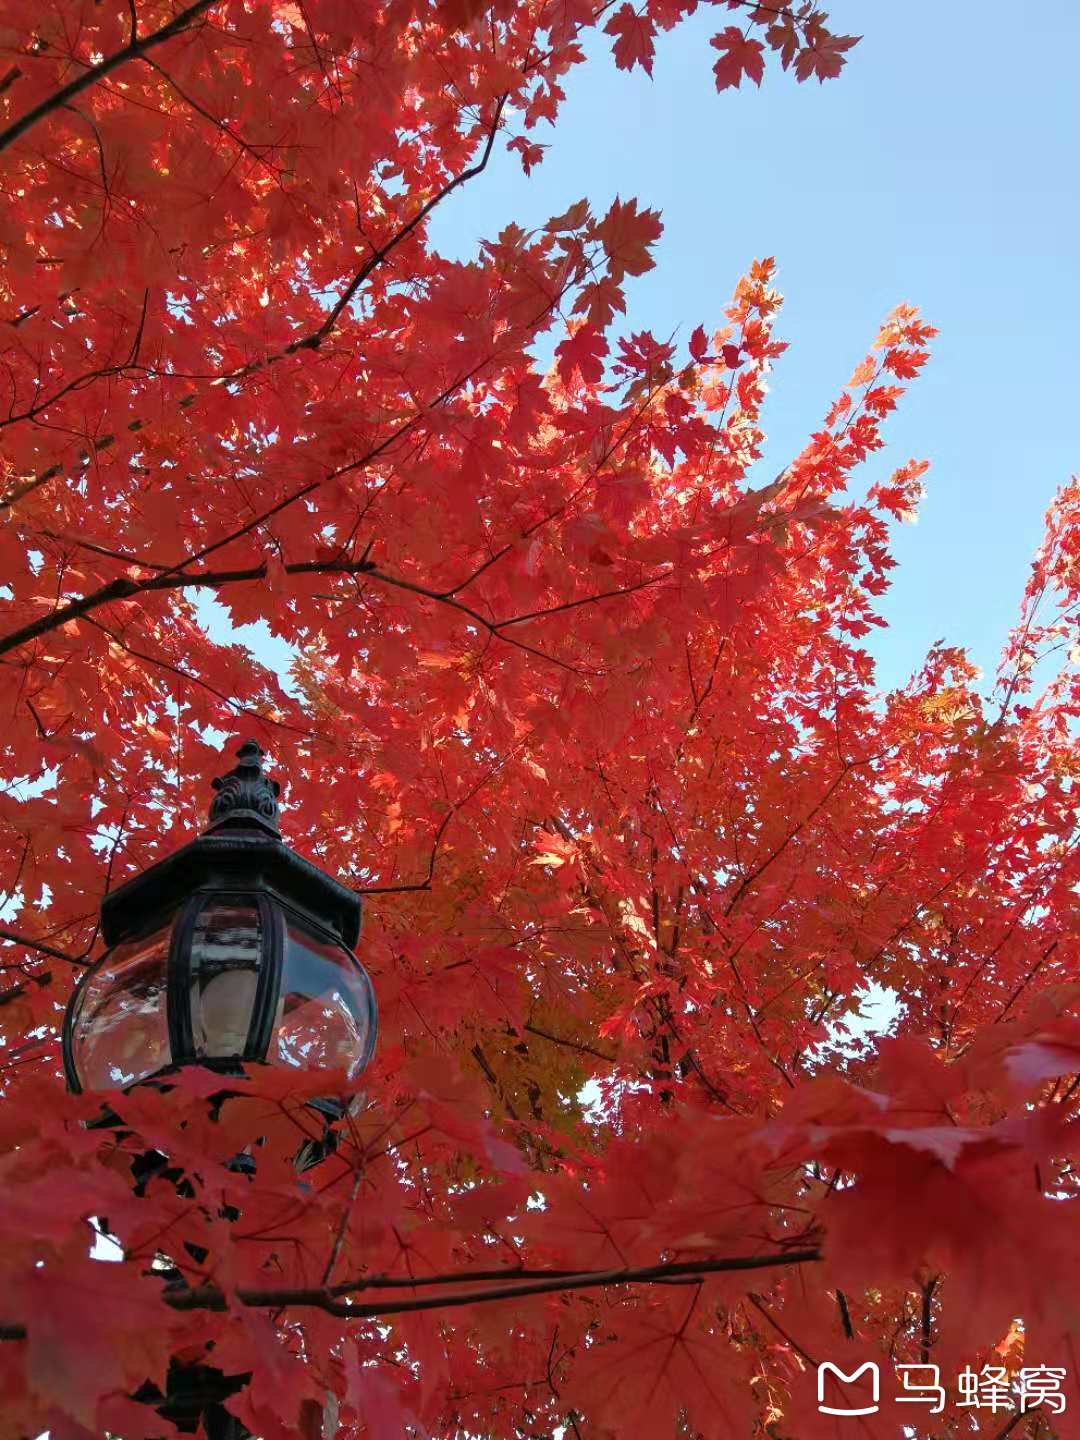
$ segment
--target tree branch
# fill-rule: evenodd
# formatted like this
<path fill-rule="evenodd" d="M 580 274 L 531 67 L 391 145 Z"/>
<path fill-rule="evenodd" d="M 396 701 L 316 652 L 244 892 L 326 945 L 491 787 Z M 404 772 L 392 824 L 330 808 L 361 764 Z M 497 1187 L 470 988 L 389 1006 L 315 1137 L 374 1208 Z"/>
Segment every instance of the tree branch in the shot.
<path fill-rule="evenodd" d="M 69 954 L 42 941 L 32 939 L 4 927 L 0 927 L 0 938 L 50 957 L 78 967 L 88 968 L 90 962 L 86 959 Z"/>
<path fill-rule="evenodd" d="M 238 1290 L 235 1297 L 245 1306 L 304 1306 L 324 1309 L 341 1317 L 362 1318 L 436 1308 L 447 1308 L 557 1291 L 600 1288 L 623 1284 L 657 1282 L 680 1276 L 697 1276 L 709 1273 L 750 1271 L 819 1261 L 821 1252 L 815 1248 L 770 1255 L 733 1257 L 663 1263 L 645 1267 L 625 1267 L 603 1271 L 551 1271 L 519 1272 L 515 1270 L 483 1272 L 475 1278 L 494 1282 L 491 1288 L 415 1297 L 387 1304 L 380 1301 L 360 1306 L 345 1298 L 350 1293 L 372 1287 L 369 1280 L 359 1280 L 324 1289 Z M 203 1287 L 165 1296 L 171 1307 L 181 1310 L 227 1310 L 228 1297 L 215 1287 Z M 408 1282 L 416 1288 L 453 1283 L 453 1275 Z"/>
<path fill-rule="evenodd" d="M 876 757 L 868 757 L 862 760 L 847 762 L 811 809 L 784 837 L 765 858 L 756 865 L 739 884 L 725 905 L 723 914 L 726 919 L 741 901 L 742 897 L 813 820 L 852 771 L 861 765 L 867 764 Z"/>
<path fill-rule="evenodd" d="M 457 814 L 513 757 L 521 746 L 516 746 L 478 781 L 465 795 L 451 804 L 435 831 L 429 856 L 427 873 L 423 880 L 416 882 L 382 886 L 356 887 L 356 893 L 364 895 L 430 891 L 439 849 L 446 830 L 450 822 Z"/>
<path fill-rule="evenodd" d="M 441 202 L 457 188 L 484 171 L 489 161 L 508 95 L 504 93 L 498 100 L 480 160 L 443 185 L 386 243 L 373 252 L 355 274 L 318 329 L 288 345 L 284 353 L 289 354 L 302 349 L 317 349 L 335 327 L 341 314 L 351 302 L 361 285 L 398 245 L 408 237 Z"/>
<path fill-rule="evenodd" d="M 363 558 L 356 560 L 322 560 L 286 563 L 282 568 L 286 574 L 321 574 L 364 575 L 369 583 L 378 583 L 411 593 L 456 610 L 501 641 L 567 670 L 576 668 L 552 654 L 502 633 L 505 628 L 641 590 L 671 575 L 668 569 L 637 583 L 495 622 L 454 597 L 452 592 L 438 591 L 383 570 Z M 0 656 L 113 602 L 153 592 L 190 588 L 219 589 L 229 584 L 264 580 L 268 573 L 268 562 L 231 570 L 190 571 L 179 567 L 141 579 L 120 577 L 78 599 L 62 605 L 0 639 Z M 210 552 L 206 549 L 194 560 Z"/>
<path fill-rule="evenodd" d="M 427 1310 L 439 1310 L 539 1294 L 601 1288 L 634 1283 L 662 1283 L 681 1276 L 698 1277 L 713 1273 L 748 1271 L 813 1263 L 822 1258 L 817 1247 L 771 1254 L 672 1262 L 643 1267 L 581 1272 L 512 1270 L 479 1272 L 405 1280 L 371 1277 L 327 1288 L 297 1289 L 238 1289 L 231 1296 L 214 1286 L 164 1291 L 162 1300 L 176 1311 L 208 1310 L 225 1313 L 233 1302 L 248 1308 L 303 1307 L 317 1309 L 344 1319 L 362 1319 Z M 509 1282 L 494 1284 L 488 1288 L 421 1295 L 398 1301 L 356 1304 L 340 1297 L 365 1289 L 394 1287 L 424 1289 L 467 1280 Z M 0 1340 L 18 1341 L 28 1338 L 26 1324 L 4 1323 L 0 1325 Z"/>
<path fill-rule="evenodd" d="M 617 1057 L 600 1050 L 585 1042 L 558 1036 L 530 1023 L 525 1023 L 523 1027 L 525 1031 L 558 1046 L 568 1048 L 591 1055 L 607 1063 L 615 1063 Z"/>
<path fill-rule="evenodd" d="M 210 9 L 217 0 L 196 0 L 163 27 L 142 39 L 133 38 L 128 44 L 46 98 L 0 133 L 0 151 L 5 149 L 48 115 L 70 103 L 75 97 L 130 60 L 141 57 L 146 51 L 176 36 L 201 14 Z"/>

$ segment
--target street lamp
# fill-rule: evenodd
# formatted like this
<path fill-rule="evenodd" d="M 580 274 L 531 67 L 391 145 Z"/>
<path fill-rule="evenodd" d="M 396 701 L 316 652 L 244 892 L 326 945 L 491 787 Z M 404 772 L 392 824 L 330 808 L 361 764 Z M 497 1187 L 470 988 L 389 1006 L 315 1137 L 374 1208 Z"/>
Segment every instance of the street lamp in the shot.
<path fill-rule="evenodd" d="M 370 979 L 353 952 L 360 930 L 361 898 L 294 852 L 281 839 L 278 826 L 278 783 L 263 774 L 261 747 L 249 740 L 239 748 L 236 768 L 213 782 L 216 791 L 202 835 L 108 894 L 101 905 L 101 932 L 108 949 L 83 978 L 69 1002 L 63 1027 L 63 1060 L 68 1085 L 72 1091 L 123 1089 L 192 1064 L 234 1074 L 240 1062 L 340 1070 L 352 1079 L 367 1065 L 374 1047 L 378 1015 Z"/>
<path fill-rule="evenodd" d="M 206 828 L 198 838 L 111 892 L 101 902 L 101 931 L 107 950 L 81 981 L 68 1003 L 61 1041 L 67 1083 L 72 1092 L 122 1090 L 195 1064 L 230 1076 L 244 1063 L 335 1070 L 354 1080 L 371 1059 L 378 1023 L 371 980 L 353 952 L 360 932 L 361 897 L 288 848 L 278 832 L 279 784 L 263 774 L 261 747 L 249 740 L 239 748 L 235 769 L 216 780 Z M 172 1360 L 164 1393 L 149 1381 L 133 1395 L 188 1434 L 200 1427 L 210 1440 L 250 1440 L 250 1431 L 223 1408 L 224 1401 L 247 1383 L 248 1375 L 227 1375 L 210 1363 L 212 1344 L 199 1362 Z M 323 1119 L 324 1135 L 306 1139 L 293 1159 L 303 1172 L 334 1149 L 333 1123 L 349 1108 L 342 1098 L 306 1099 L 305 1104 Z M 151 1150 L 134 1158 L 131 1168 L 140 1186 L 158 1171 L 170 1176 L 167 1156 Z M 254 1161 L 247 1151 L 227 1161 L 228 1168 L 251 1173 Z M 98 1124 L 117 1125 L 118 1117 L 106 1107 Z M 177 1193 L 186 1180 L 178 1170 Z"/>

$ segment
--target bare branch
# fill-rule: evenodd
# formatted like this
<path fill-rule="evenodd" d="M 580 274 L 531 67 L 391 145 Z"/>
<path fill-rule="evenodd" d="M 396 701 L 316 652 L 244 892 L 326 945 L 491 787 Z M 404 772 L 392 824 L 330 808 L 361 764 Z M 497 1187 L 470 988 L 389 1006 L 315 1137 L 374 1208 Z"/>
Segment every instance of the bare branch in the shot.
<path fill-rule="evenodd" d="M 24 936 L 5 927 L 0 927 L 0 938 L 9 942 L 37 952 L 50 957 L 78 967 L 88 967 L 90 962 L 84 958 L 72 955 L 45 942 Z"/>
<path fill-rule="evenodd" d="M 46 98 L 0 133 L 0 151 L 5 149 L 48 115 L 70 103 L 75 97 L 96 84 L 107 75 L 132 59 L 139 58 L 148 50 L 167 41 L 183 31 L 194 20 L 212 7 L 216 0 L 196 0 L 160 29 L 141 39 L 134 38 L 125 46 Z"/>
<path fill-rule="evenodd" d="M 317 349 L 336 326 L 338 320 L 368 276 L 379 266 L 396 247 L 418 228 L 429 214 L 456 189 L 484 171 L 489 161 L 508 95 L 503 93 L 498 99 L 483 151 L 479 160 L 444 185 L 382 246 L 374 250 L 353 277 L 321 325 L 309 335 L 294 341 L 286 349 L 286 354 L 302 349 Z"/>
<path fill-rule="evenodd" d="M 530 1023 L 525 1023 L 523 1027 L 525 1031 L 558 1046 L 568 1048 L 591 1055 L 607 1063 L 615 1063 L 617 1057 L 600 1050 L 585 1042 L 558 1036 Z"/>
<path fill-rule="evenodd" d="M 778 1268 L 816 1262 L 822 1257 L 817 1247 L 763 1255 L 728 1257 L 672 1262 L 644 1267 L 582 1272 L 507 1270 L 399 1281 L 370 1277 L 327 1288 L 297 1289 L 237 1289 L 231 1296 L 213 1286 L 164 1290 L 162 1299 L 169 1307 L 181 1311 L 207 1310 L 223 1312 L 236 1303 L 248 1308 L 314 1308 L 345 1319 L 364 1319 L 425 1310 L 439 1310 L 548 1293 L 601 1288 L 636 1283 L 665 1283 L 677 1277 L 699 1278 L 707 1274 Z M 343 1297 L 352 1292 L 389 1286 L 430 1290 L 444 1284 L 484 1280 L 501 1282 L 481 1289 L 423 1294 L 399 1301 L 356 1304 Z M 0 1326 L 0 1340 L 18 1341 L 27 1339 L 27 1325 L 3 1322 Z"/>
<path fill-rule="evenodd" d="M 668 577 L 670 569 L 633 584 L 525 614 L 492 621 L 472 607 L 454 598 L 452 592 L 438 591 L 383 570 L 365 559 L 288 562 L 282 568 L 286 574 L 321 574 L 364 575 L 368 583 L 378 583 L 411 593 L 456 610 L 500 641 L 578 674 L 578 668 L 543 650 L 501 633 L 508 627 L 639 591 Z M 148 593 L 189 588 L 220 589 L 230 584 L 263 580 L 268 575 L 267 561 L 257 565 L 218 571 L 192 571 L 180 566 L 142 579 L 120 577 L 78 599 L 62 605 L 0 639 L 0 656 L 116 601 Z M 296 492 L 266 513 L 273 513 L 296 499 Z M 220 545 L 208 547 L 183 565 L 191 564 Z M 313 490 L 318 481 L 305 488 Z M 254 528 L 254 521 L 243 530 Z"/>

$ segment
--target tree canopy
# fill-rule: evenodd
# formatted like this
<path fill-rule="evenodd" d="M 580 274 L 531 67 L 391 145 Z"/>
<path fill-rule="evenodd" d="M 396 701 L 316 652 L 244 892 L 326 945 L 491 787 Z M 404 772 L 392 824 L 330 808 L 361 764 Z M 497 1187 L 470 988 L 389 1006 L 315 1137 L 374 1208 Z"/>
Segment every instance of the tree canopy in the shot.
<path fill-rule="evenodd" d="M 227 1405 L 257 1437 L 725 1440 L 1076 1433 L 1080 1008 L 1076 914 L 1076 629 L 1080 485 L 1060 490 L 994 684 L 984 687 L 961 647 L 940 644 L 903 689 L 881 694 L 868 648 L 891 567 L 890 532 L 916 510 L 926 464 L 909 460 L 868 485 L 862 472 L 935 333 L 911 305 L 898 305 L 804 447 L 776 476 L 759 474 L 766 376 L 784 387 L 775 260 L 761 257 L 690 334 L 658 339 L 626 319 L 628 282 L 650 268 L 661 217 L 631 197 L 597 214 L 585 198 L 535 231 L 511 224 L 464 263 L 438 253 L 426 225 L 436 206 L 467 203 L 497 145 L 535 167 L 570 73 L 604 34 L 618 66 L 651 69 L 654 39 L 695 10 L 694 0 L 596 5 L 578 0 L 57 0 L 0 2 L 0 333 L 5 400 L 0 418 L 0 766 L 0 1436 L 138 1440 L 175 1433 L 145 1397 L 177 1359 L 251 1377 Z M 380 1044 L 334 1154 L 300 1175 L 292 1160 L 325 1077 L 253 1066 L 243 1099 L 209 1105 L 217 1081 L 198 1072 L 108 1098 L 123 1126 L 97 1128 L 102 1096 L 64 1094 L 57 1034 L 72 986 L 98 953 L 101 896 L 197 833 L 223 749 L 251 735 L 276 759 L 289 842 L 367 898 L 360 952 L 380 998 Z M 814 5 L 717 0 L 716 85 L 836 79 L 853 45 Z M 1073 1412 L 964 1403 L 959 1372 L 1008 1385 L 1034 1366 L 1061 1367 Z M 856 1419 L 822 1414 L 816 1387 L 821 1362 L 882 1368 L 881 1407 Z M 230 629 L 257 620 L 291 650 L 287 676 L 237 641 Z M 915 1384 L 930 1364 L 950 1391 L 941 1414 Z M 888 1013 L 887 1031 L 850 1024 L 871 992 Z M 172 1167 L 133 1183 L 132 1160 L 152 1148 Z M 258 1136 L 254 1176 L 226 1163 Z"/>

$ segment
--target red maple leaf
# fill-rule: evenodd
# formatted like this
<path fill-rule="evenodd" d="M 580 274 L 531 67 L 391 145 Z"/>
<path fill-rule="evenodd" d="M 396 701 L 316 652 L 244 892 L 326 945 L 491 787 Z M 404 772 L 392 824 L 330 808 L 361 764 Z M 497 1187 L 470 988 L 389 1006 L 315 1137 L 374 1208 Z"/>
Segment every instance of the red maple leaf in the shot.
<path fill-rule="evenodd" d="M 721 1373 L 715 1365 L 708 1323 L 708 1292 L 697 1286 L 671 1297 L 653 1297 L 643 1306 L 616 1306 L 608 1310 L 592 1338 L 590 1363 L 577 1373 L 566 1394 L 584 1414 L 604 1413 L 616 1431 L 660 1436 L 673 1433 L 682 1415 L 696 1431 L 703 1427 L 718 1440 L 743 1440 L 752 1424 L 755 1407 L 748 1375 L 740 1383 L 732 1369 Z"/>
<path fill-rule="evenodd" d="M 747 37 L 738 27 L 732 26 L 726 28 L 711 39 L 710 44 L 722 52 L 714 67 L 717 89 L 738 88 L 744 75 L 760 86 L 764 73 L 764 47 L 761 42 Z"/>
<path fill-rule="evenodd" d="M 629 3 L 624 3 L 613 14 L 604 28 L 605 32 L 616 37 L 613 52 L 619 69 L 632 70 L 638 63 L 651 77 L 655 47 L 655 24 L 647 13 L 641 14 Z"/>
<path fill-rule="evenodd" d="M 556 348 L 559 374 L 565 384 L 571 385 L 577 376 L 586 385 L 596 384 L 603 376 L 603 358 L 609 348 L 604 336 L 587 324 L 582 324 L 572 331 Z"/>
<path fill-rule="evenodd" d="M 616 199 L 603 219 L 595 225 L 595 232 L 607 255 L 612 278 L 618 283 L 625 274 L 640 275 L 655 264 L 649 250 L 659 237 L 663 229 L 658 211 L 649 210 L 638 211 L 636 199 L 625 202 Z"/>

